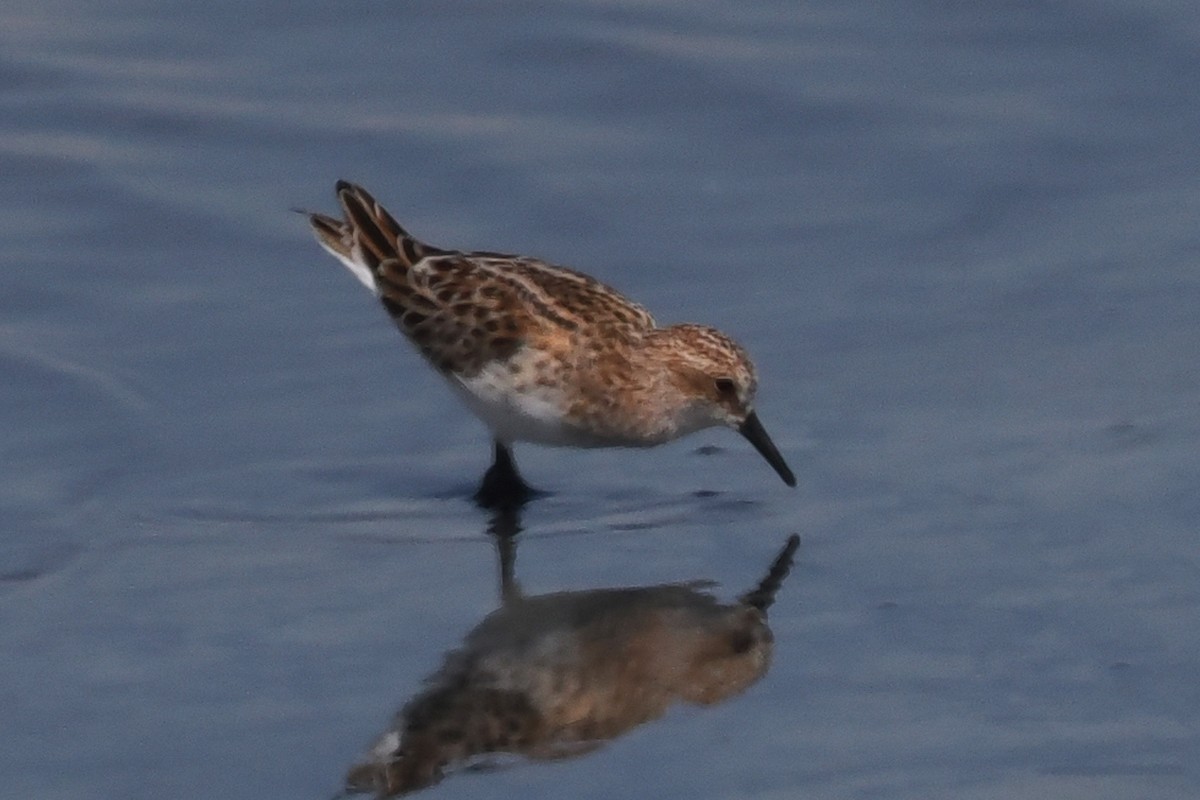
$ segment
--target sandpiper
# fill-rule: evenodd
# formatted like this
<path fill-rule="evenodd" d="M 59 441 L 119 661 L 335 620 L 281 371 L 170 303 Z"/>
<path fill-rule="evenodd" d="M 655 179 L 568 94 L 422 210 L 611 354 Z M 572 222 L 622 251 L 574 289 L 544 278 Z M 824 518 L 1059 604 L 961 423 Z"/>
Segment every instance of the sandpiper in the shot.
<path fill-rule="evenodd" d="M 335 187 L 343 212 L 343 220 L 317 213 L 307 214 L 320 243 L 378 297 L 397 326 L 490 430 L 494 440 L 494 458 L 475 497 L 483 506 L 494 507 L 524 503 L 533 493 L 516 470 L 510 447 L 517 441 L 571 447 L 644 447 L 658 445 L 710 426 L 731 427 L 746 437 L 789 486 L 797 485 L 794 475 L 760 423 L 753 406 L 757 385 L 756 369 L 744 349 L 720 331 L 693 323 L 658 327 L 649 312 L 588 275 L 528 257 L 490 252 L 465 252 L 435 248 L 412 237 L 365 189 L 341 180 Z"/>
<path fill-rule="evenodd" d="M 544 760 L 580 756 L 664 714 L 675 703 L 715 706 L 754 685 L 770 668 L 774 638 L 766 616 L 791 567 L 800 538 L 791 535 L 758 585 L 732 603 L 722 603 L 707 590 L 708 581 L 523 595 L 512 576 L 513 550 L 500 550 L 502 605 L 468 633 L 461 646 L 447 653 L 439 670 L 431 675 L 365 755 L 347 772 L 346 792 L 373 792 L 380 797 L 398 796 L 431 786 L 447 775 L 494 755 L 511 754 Z"/>

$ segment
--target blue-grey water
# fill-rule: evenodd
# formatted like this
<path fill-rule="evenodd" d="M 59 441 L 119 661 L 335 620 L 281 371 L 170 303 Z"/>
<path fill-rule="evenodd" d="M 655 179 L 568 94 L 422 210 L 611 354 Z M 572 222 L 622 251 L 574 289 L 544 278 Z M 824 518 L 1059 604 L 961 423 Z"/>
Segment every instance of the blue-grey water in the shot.
<path fill-rule="evenodd" d="M 662 320 L 714 323 L 742 341 L 759 362 L 759 414 L 801 479 L 790 491 L 736 434 L 715 430 L 651 452 L 517 449 L 527 479 L 554 493 L 526 510 L 517 573 L 529 593 L 713 579 L 724 598 L 747 589 L 792 531 L 804 538 L 795 569 L 772 611 L 774 666 L 743 695 L 713 708 L 680 707 L 585 757 L 450 776 L 427 797 L 908 798 L 1197 798 L 1200 778 L 1200 5 L 1178 2 L 959 2 L 836 0 L 804 2 L 278 3 L 8 0 L 0 14 L 0 796 L 16 798 L 331 797 L 344 772 L 439 662 L 499 602 L 486 516 L 466 499 L 490 457 L 486 433 L 399 337 L 367 291 L 316 246 L 294 208 L 331 209 L 336 178 L 363 182 L 419 236 L 437 245 L 525 252 L 589 271 L 647 305 Z"/>

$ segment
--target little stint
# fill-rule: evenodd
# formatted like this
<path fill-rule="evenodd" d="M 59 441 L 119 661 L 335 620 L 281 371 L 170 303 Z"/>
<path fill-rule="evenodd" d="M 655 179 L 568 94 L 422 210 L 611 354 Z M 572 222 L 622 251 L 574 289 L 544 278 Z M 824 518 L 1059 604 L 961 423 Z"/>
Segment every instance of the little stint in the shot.
<path fill-rule="evenodd" d="M 461 252 L 433 247 L 414 238 L 364 189 L 340 180 L 336 187 L 344 218 L 307 214 L 320 243 L 378 297 L 397 326 L 490 430 L 494 440 L 494 459 L 475 497 L 484 506 L 521 505 L 533 493 L 516 470 L 510 447 L 517 441 L 572 447 L 645 447 L 661 444 L 707 427 L 724 426 L 742 433 L 790 487 L 796 478 L 758 420 L 753 405 L 757 387 L 756 369 L 744 349 L 720 331 L 693 323 L 658 327 L 649 312 L 588 275 L 528 257 L 488 252 Z"/>

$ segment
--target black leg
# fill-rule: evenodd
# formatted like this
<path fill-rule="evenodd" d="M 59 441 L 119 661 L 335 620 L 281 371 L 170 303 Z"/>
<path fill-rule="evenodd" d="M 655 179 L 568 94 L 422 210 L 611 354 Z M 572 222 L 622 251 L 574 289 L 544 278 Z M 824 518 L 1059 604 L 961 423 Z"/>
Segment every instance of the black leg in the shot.
<path fill-rule="evenodd" d="M 517 471 L 511 452 L 507 446 L 499 441 L 494 442 L 494 461 L 485 474 L 480 486 L 475 495 L 476 502 L 482 507 L 492 509 L 518 509 L 538 493 L 526 484 Z"/>

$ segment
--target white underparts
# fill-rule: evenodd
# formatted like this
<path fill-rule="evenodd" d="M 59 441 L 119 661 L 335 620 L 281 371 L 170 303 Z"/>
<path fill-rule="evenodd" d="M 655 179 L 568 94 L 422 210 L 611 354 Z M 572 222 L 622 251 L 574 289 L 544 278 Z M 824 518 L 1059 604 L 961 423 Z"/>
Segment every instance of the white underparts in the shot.
<path fill-rule="evenodd" d="M 449 382 L 464 400 L 472 412 L 489 427 L 496 438 L 505 442 L 523 441 L 555 446 L 593 446 L 600 443 L 583 441 L 579 431 L 566 423 L 566 397 L 560 388 L 535 385 L 518 387 L 514 385 L 514 377 L 505 362 L 491 362 L 473 377 L 448 376 Z"/>
<path fill-rule="evenodd" d="M 327 246 L 318 238 L 319 242 L 323 248 L 332 255 L 350 271 L 354 276 L 377 296 L 379 292 L 373 274 L 361 257 L 360 245 L 356 245 L 350 256 L 345 255 Z"/>

